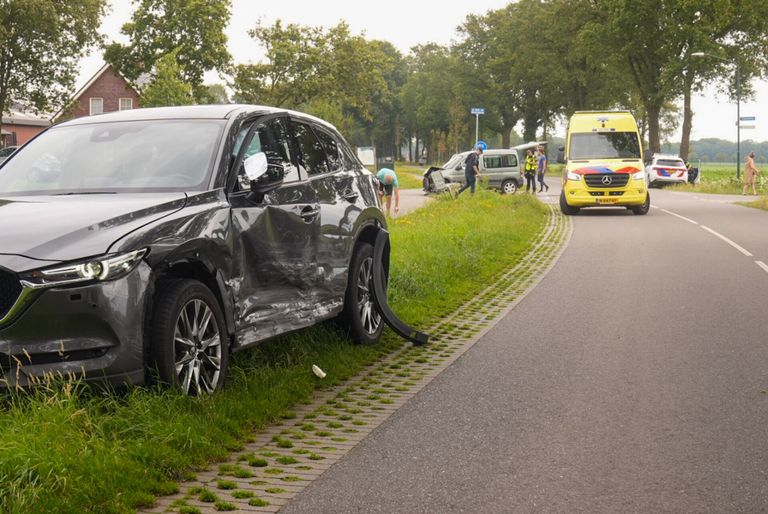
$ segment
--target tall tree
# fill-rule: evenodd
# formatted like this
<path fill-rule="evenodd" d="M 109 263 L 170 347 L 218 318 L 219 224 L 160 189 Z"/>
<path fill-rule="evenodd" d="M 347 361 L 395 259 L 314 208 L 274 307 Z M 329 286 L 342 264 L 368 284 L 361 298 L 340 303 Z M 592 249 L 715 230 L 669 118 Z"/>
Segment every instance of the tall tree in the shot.
<path fill-rule="evenodd" d="M 194 99 L 192 87 L 184 81 L 182 68 L 177 61 L 177 51 L 174 51 L 159 59 L 155 64 L 155 69 L 153 79 L 144 90 L 141 96 L 141 102 L 143 107 L 156 107 L 167 106 L 190 105 L 194 103 Z"/>
<path fill-rule="evenodd" d="M 328 29 L 295 24 L 284 24 L 279 20 L 270 26 L 258 25 L 248 33 L 265 51 L 264 62 L 236 66 L 233 86 L 236 98 L 241 101 L 299 109 L 331 119 L 339 126 L 350 128 L 371 125 L 375 114 L 384 115 L 392 86 L 389 81 L 397 55 L 380 42 L 368 41 L 360 34 L 352 34 L 344 22 Z"/>
<path fill-rule="evenodd" d="M 683 127 L 685 146 L 682 150 L 686 153 L 692 122 L 690 103 L 691 92 L 713 78 L 723 73 L 723 63 L 716 60 L 694 59 L 693 52 L 731 53 L 732 58 L 739 60 L 742 76 L 746 79 L 759 73 L 765 66 L 767 3 L 761 0 L 745 0 L 736 2 L 719 0 L 707 0 L 703 2 L 684 0 L 601 0 L 595 3 L 601 18 L 584 30 L 584 35 L 602 44 L 601 55 L 621 55 L 625 72 L 631 77 L 633 86 L 642 103 L 648 118 L 648 134 L 651 151 L 660 152 L 661 134 L 660 119 L 664 105 L 682 96 L 684 101 Z"/>
<path fill-rule="evenodd" d="M 82 0 L 75 2 L 63 0 L 7 0 L 0 10 L 0 113 L 7 112 L 11 101 L 26 103 L 39 110 L 52 110 L 65 102 L 74 84 L 80 58 L 86 54 L 90 47 L 100 41 L 98 30 L 101 18 L 105 11 L 105 0 Z"/>
<path fill-rule="evenodd" d="M 181 67 L 184 81 L 192 86 L 196 100 L 207 104 L 210 100 L 207 89 L 203 84 L 204 74 L 209 71 L 228 72 L 231 65 L 231 57 L 227 49 L 227 38 L 224 32 L 229 22 L 231 11 L 230 0 L 135 0 L 136 8 L 130 21 L 122 26 L 121 32 L 129 38 L 127 46 L 113 41 L 105 50 L 105 60 L 117 68 L 124 77 L 131 81 L 138 79 L 142 74 L 151 72 L 158 60 L 173 51 L 178 51 L 178 63 Z"/>

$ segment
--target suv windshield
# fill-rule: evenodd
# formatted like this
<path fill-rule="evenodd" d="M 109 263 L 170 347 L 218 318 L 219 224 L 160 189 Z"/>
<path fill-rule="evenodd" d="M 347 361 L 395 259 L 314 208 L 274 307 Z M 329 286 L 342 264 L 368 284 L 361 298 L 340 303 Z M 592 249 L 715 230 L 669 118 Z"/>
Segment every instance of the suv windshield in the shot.
<path fill-rule="evenodd" d="M 591 133 L 576 133 L 571 135 L 569 154 L 569 159 L 573 160 L 588 159 L 640 159 L 640 149 L 637 134 L 633 132 L 593 132 Z"/>
<path fill-rule="evenodd" d="M 466 158 L 466 154 L 454 154 L 441 168 L 448 170 L 453 169 L 462 164 L 462 166 Z"/>
<path fill-rule="evenodd" d="M 152 120 L 65 126 L 51 129 L 29 143 L 0 169 L 0 195 L 30 195 L 173 191 L 200 189 L 206 184 L 225 120 Z"/>

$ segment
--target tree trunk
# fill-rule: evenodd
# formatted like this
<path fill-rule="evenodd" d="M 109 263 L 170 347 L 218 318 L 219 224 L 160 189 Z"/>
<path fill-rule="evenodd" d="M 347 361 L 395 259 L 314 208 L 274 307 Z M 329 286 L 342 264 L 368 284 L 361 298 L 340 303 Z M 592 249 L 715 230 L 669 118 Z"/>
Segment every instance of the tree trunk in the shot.
<path fill-rule="evenodd" d="M 411 134 L 409 132 L 408 139 L 408 160 L 409 162 L 413 162 L 413 138 Z"/>
<path fill-rule="evenodd" d="M 510 148 L 511 132 L 511 128 L 507 128 L 506 126 L 502 126 L 502 132 L 501 130 L 502 139 L 502 143 L 501 147 L 505 149 Z"/>
<path fill-rule="evenodd" d="M 415 143 L 414 158 L 412 162 L 418 162 L 420 156 L 419 147 L 420 140 L 419 139 L 418 132 L 415 136 Z"/>
<path fill-rule="evenodd" d="M 524 118 L 524 132 L 523 137 L 526 142 L 535 141 L 536 139 L 536 133 L 538 126 L 538 119 L 535 117 L 529 117 Z"/>
<path fill-rule="evenodd" d="M 680 157 L 687 161 L 689 156 L 690 148 L 690 139 L 692 127 L 692 121 L 693 113 L 691 109 L 692 83 L 691 73 L 690 70 L 684 79 L 684 108 L 682 130 L 680 149 Z"/>
<path fill-rule="evenodd" d="M 648 134 L 650 151 L 654 153 L 658 153 L 661 151 L 660 136 L 660 117 L 661 105 L 656 105 L 646 104 L 646 109 L 648 120 Z"/>

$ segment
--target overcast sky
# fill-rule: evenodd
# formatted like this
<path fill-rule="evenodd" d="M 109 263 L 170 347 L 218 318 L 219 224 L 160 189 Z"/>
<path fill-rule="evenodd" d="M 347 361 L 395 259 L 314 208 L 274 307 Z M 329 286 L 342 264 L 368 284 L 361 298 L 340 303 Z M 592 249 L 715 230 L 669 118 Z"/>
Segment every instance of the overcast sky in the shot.
<path fill-rule="evenodd" d="M 263 51 L 247 36 L 247 30 L 253 27 L 259 19 L 269 25 L 278 18 L 288 23 L 331 26 L 342 20 L 346 21 L 354 32 L 364 32 L 368 38 L 388 40 L 405 53 L 414 45 L 429 42 L 447 44 L 456 38 L 456 29 L 470 12 L 480 14 L 492 9 L 498 9 L 507 4 L 507 0 L 475 0 L 466 4 L 440 1 L 389 0 L 378 2 L 354 0 L 285 0 L 266 2 L 251 0 L 233 0 L 233 16 L 227 32 L 230 50 L 236 62 L 255 62 L 260 60 Z M 693 98 L 694 121 L 693 128 L 693 139 L 712 137 L 736 140 L 736 106 L 723 95 L 719 95 L 713 88 Z M 763 118 L 757 106 L 768 103 L 768 82 L 763 81 L 756 84 L 757 95 L 753 101 L 742 103 L 741 116 L 757 116 L 756 129 L 742 131 L 742 140 L 768 141 L 768 118 Z M 131 0 L 112 0 L 112 11 L 103 21 L 102 32 L 110 39 L 121 40 L 120 26 L 130 18 L 132 7 Z M 83 60 L 78 87 L 86 82 L 103 64 L 100 53 Z M 672 140 L 680 140 L 677 134 Z"/>

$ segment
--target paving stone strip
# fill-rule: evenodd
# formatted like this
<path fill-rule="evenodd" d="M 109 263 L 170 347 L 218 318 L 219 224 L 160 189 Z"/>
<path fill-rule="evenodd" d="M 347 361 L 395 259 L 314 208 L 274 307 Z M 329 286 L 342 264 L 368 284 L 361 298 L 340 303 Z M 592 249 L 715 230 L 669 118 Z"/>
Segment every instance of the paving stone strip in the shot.
<path fill-rule="evenodd" d="M 216 470 L 200 472 L 194 481 L 180 484 L 180 493 L 158 499 L 158 505 L 144 513 L 179 512 L 277 512 L 312 481 L 316 479 L 473 345 L 497 321 L 513 308 L 554 264 L 566 245 L 572 230 L 571 220 L 562 215 L 554 205 L 548 205 L 550 212 L 547 224 L 518 265 L 505 272 L 490 286 L 427 330 L 431 337 L 430 343 L 422 347 L 407 345 L 367 368 L 359 375 L 334 388 L 318 392 L 310 403 L 298 406 L 291 417 L 258 433 L 245 449 L 231 455 L 229 462 L 218 464 Z"/>

